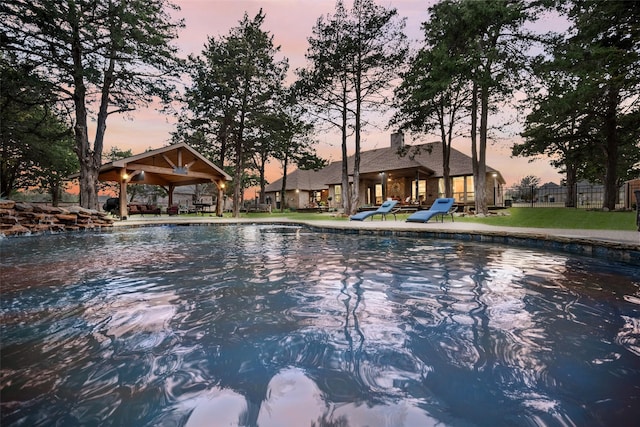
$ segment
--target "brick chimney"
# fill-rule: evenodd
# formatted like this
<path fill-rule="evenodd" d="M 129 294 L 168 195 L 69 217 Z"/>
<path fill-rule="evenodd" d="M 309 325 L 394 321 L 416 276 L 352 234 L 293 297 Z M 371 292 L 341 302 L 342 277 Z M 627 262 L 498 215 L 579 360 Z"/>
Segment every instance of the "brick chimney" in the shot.
<path fill-rule="evenodd" d="M 404 134 L 401 132 L 395 132 L 397 133 L 392 133 L 390 139 L 391 144 L 391 148 L 395 151 L 398 151 L 404 147 Z"/>

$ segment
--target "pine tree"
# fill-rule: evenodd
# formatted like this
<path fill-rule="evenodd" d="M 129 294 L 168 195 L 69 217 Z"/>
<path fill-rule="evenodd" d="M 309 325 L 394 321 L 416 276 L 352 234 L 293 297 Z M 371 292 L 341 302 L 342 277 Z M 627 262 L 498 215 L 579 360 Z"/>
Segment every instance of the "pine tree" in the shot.
<path fill-rule="evenodd" d="M 17 0 L 0 4 L 0 13 L 3 17 L 3 35 L 6 49 L 14 53 L 48 80 L 62 109 L 70 112 L 74 130 L 75 149 L 80 165 L 80 204 L 87 208 L 98 208 L 97 184 L 108 115 L 126 112 L 148 104 L 156 97 L 167 99 L 173 89 L 171 79 L 179 65 L 176 55 L 177 50 L 171 43 L 181 25 L 170 18 L 167 11 L 178 8 L 165 0 L 83 0 L 69 1 L 47 0 Z M 89 140 L 89 118 L 95 117 L 96 127 L 93 143 Z"/>

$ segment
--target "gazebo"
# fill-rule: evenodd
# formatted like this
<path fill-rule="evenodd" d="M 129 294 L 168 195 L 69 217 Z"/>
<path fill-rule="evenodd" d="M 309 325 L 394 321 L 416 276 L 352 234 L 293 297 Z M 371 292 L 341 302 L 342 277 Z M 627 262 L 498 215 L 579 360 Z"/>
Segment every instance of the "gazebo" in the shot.
<path fill-rule="evenodd" d="M 231 177 L 187 144 L 179 143 L 108 163 L 101 166 L 98 177 L 99 181 L 118 182 L 120 186 L 119 211 L 121 219 L 127 217 L 127 184 L 145 184 L 162 186 L 167 192 L 169 206 L 173 205 L 173 190 L 178 186 L 208 183 L 214 183 L 218 190 L 218 203 L 216 207 L 216 214 L 221 216 L 223 207 L 221 202 L 226 181 L 230 181 Z"/>

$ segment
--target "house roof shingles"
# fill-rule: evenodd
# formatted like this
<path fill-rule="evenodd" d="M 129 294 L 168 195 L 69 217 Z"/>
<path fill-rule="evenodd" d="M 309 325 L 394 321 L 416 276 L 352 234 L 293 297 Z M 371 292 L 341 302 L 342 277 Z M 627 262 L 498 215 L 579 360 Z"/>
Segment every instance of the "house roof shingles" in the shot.
<path fill-rule="evenodd" d="M 432 177 L 438 178 L 443 176 L 442 153 L 442 145 L 437 142 L 417 145 L 405 145 L 402 156 L 395 148 L 387 147 L 361 152 L 360 171 L 361 175 L 390 171 L 416 169 Z M 309 191 L 325 189 L 332 185 L 341 183 L 341 171 L 342 161 L 332 163 L 319 171 L 307 170 L 296 170 L 288 174 L 287 179 L 286 190 L 292 190 L 296 189 Z M 473 174 L 471 158 L 459 151 L 452 148 L 450 155 L 450 177 L 461 176 Z M 282 177 L 266 187 L 267 192 L 280 191 L 282 184 Z M 354 155 L 347 158 L 349 170 L 353 170 Z M 487 173 L 498 172 L 487 165 Z"/>

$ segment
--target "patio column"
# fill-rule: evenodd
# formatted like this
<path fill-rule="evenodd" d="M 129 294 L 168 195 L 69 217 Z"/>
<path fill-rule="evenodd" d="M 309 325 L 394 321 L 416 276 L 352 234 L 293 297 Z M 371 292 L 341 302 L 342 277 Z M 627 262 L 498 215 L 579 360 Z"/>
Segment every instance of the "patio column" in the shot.
<path fill-rule="evenodd" d="M 120 172 L 119 191 L 119 215 L 122 220 L 127 219 L 128 212 L 127 205 L 127 190 L 128 176 L 125 168 L 122 168 Z"/>
<path fill-rule="evenodd" d="M 224 181 L 216 181 L 215 183 L 218 189 L 218 193 L 216 207 L 216 216 L 221 217 L 223 216 L 224 206 L 224 190 L 225 186 Z"/>
<path fill-rule="evenodd" d="M 168 192 L 168 205 L 170 208 L 173 204 L 173 193 L 175 188 L 175 184 L 171 184 L 170 182 Z"/>

